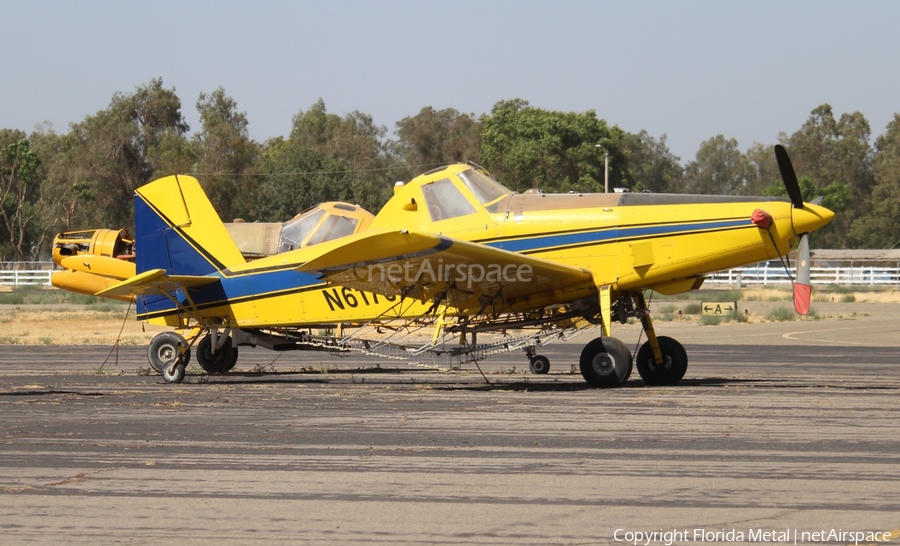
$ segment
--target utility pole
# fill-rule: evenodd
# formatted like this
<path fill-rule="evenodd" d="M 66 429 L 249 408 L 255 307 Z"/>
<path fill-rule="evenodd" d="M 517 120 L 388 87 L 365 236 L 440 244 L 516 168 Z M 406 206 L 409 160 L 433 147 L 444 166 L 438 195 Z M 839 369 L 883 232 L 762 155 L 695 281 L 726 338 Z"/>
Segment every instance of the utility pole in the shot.
<path fill-rule="evenodd" d="M 594 145 L 604 151 L 605 155 L 604 166 L 604 173 L 605 193 L 608 193 L 608 151 L 600 144 Z"/>

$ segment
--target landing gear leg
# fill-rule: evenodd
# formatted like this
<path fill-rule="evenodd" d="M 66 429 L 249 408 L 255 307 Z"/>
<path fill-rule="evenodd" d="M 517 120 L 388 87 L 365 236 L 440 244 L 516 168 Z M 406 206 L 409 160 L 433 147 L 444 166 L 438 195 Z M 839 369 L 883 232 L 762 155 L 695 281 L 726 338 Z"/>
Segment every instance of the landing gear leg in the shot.
<path fill-rule="evenodd" d="M 655 333 L 643 293 L 637 291 L 633 297 L 635 305 L 635 314 L 639 316 L 648 339 L 639 349 L 636 358 L 636 362 L 639 373 L 647 385 L 675 385 L 681 380 L 687 370 L 688 360 L 684 347 L 677 341 L 671 338 L 663 336 L 657 337 Z"/>

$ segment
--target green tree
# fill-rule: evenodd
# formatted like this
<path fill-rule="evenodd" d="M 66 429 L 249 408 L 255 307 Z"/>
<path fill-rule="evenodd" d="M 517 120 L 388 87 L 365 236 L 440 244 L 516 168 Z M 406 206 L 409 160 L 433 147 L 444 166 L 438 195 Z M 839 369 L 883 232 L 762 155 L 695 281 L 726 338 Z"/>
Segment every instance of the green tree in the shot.
<path fill-rule="evenodd" d="M 819 242 L 827 248 L 847 248 L 850 227 L 856 218 L 868 214 L 864 205 L 870 194 L 874 181 L 872 166 L 873 152 L 869 143 L 871 131 L 868 123 L 861 113 L 844 114 L 836 122 L 830 105 L 823 104 L 813 110 L 809 118 L 800 129 L 784 141 L 797 172 L 809 175 L 818 187 L 826 188 L 834 184 L 846 185 L 849 189 L 851 204 L 843 213 L 836 216 L 830 224 L 818 232 Z"/>
<path fill-rule="evenodd" d="M 644 190 L 660 193 L 674 191 L 682 187 L 683 169 L 680 163 L 680 158 L 671 153 L 666 144 L 667 137 L 664 133 L 659 140 L 654 139 L 645 129 L 636 134 L 626 133 L 622 142 L 623 147 L 631 177 L 635 182 L 635 189 Z"/>
<path fill-rule="evenodd" d="M 850 186 L 854 199 L 866 196 L 874 182 L 871 167 L 873 153 L 869 141 L 871 130 L 864 116 L 860 113 L 844 114 L 836 122 L 831 106 L 826 103 L 812 110 L 809 118 L 799 130 L 791 135 L 785 144 L 788 149 L 797 172 L 807 174 L 820 183 L 828 184 L 838 181 Z"/>
<path fill-rule="evenodd" d="M 867 214 L 858 216 L 851 226 L 850 239 L 852 246 L 868 248 L 893 248 L 900 244 L 900 114 L 895 114 L 884 133 L 876 139 L 873 166 L 875 184 L 870 195 L 865 201 L 863 208 Z"/>
<path fill-rule="evenodd" d="M 202 92 L 195 106 L 200 114 L 201 130 L 192 137 L 192 146 L 196 159 L 193 169 L 214 207 L 225 221 L 252 213 L 252 203 L 255 192 L 253 170 L 259 147 L 250 139 L 246 113 L 237 111 L 237 103 L 220 88 L 208 95 Z"/>
<path fill-rule="evenodd" d="M 721 134 L 701 143 L 695 159 L 686 165 L 683 186 L 683 191 L 687 193 L 699 194 L 734 195 L 744 192 L 753 172 L 750 163 L 738 148 L 738 142 L 735 138 L 727 139 Z"/>
<path fill-rule="evenodd" d="M 783 185 L 780 173 L 774 153 L 774 146 L 758 143 L 754 143 L 747 151 L 745 155 L 748 168 L 746 182 L 742 190 L 737 192 L 739 195 L 756 196 L 762 195 L 769 186 Z"/>
<path fill-rule="evenodd" d="M 56 134 L 50 127 L 35 130 L 29 137 L 31 148 L 40 159 L 39 176 L 45 201 L 40 221 L 42 233 L 38 250 L 41 259 L 49 259 L 52 239 L 55 234 L 91 225 L 80 214 L 89 212 L 80 197 L 80 190 L 87 190 L 87 185 L 73 181 L 72 175 L 74 171 L 75 155 L 72 151 L 73 139 L 69 134 L 62 135 Z"/>
<path fill-rule="evenodd" d="M 404 118 L 396 124 L 398 138 L 397 149 L 399 153 L 414 172 L 418 172 L 449 163 L 473 161 L 477 163 L 481 160 L 481 124 L 473 114 L 463 114 L 452 108 L 436 110 L 429 106 L 422 109 L 417 115 Z"/>
<path fill-rule="evenodd" d="M 496 102 L 490 115 L 482 117 L 482 157 L 485 165 L 500 182 L 517 191 L 534 188 L 550 192 L 604 192 L 604 154 L 609 153 L 609 187 L 621 186 L 631 188 L 633 184 L 626 169 L 627 161 L 623 149 L 624 131 L 615 126 L 611 128 L 591 110 L 584 113 L 569 113 L 549 111 L 531 107 L 528 102 L 521 99 Z"/>
<path fill-rule="evenodd" d="M 259 172 L 263 176 L 258 189 L 254 218 L 260 220 L 286 220 L 303 210 L 320 202 L 336 200 L 352 202 L 372 211 L 377 211 L 389 197 L 395 173 L 408 171 L 391 151 L 385 139 L 386 128 L 374 124 L 371 117 L 359 112 L 352 112 L 343 117 L 327 113 L 324 102 L 320 99 L 307 111 L 298 113 L 294 118 L 292 131 L 288 139 L 279 138 L 268 141 L 260 158 Z"/>
<path fill-rule="evenodd" d="M 0 247 L 0 260 L 7 260 L 7 253 L 19 261 L 25 261 L 32 257 L 40 243 L 41 226 L 39 222 L 45 202 L 39 178 L 40 159 L 30 148 L 30 143 L 21 131 L 2 130 L 0 134 L 0 215 L 7 238 Z"/>
<path fill-rule="evenodd" d="M 90 207 L 90 213 L 83 216 L 95 225 L 124 227 L 131 226 L 133 219 L 132 195 L 136 188 L 160 176 L 188 171 L 192 163 L 185 135 L 189 127 L 181 115 L 181 103 L 174 90 L 163 88 L 162 79 L 155 79 L 130 94 L 115 94 L 108 108 L 71 126 L 73 163 L 70 175 L 71 185 L 81 187 L 79 194 L 83 205 Z"/>

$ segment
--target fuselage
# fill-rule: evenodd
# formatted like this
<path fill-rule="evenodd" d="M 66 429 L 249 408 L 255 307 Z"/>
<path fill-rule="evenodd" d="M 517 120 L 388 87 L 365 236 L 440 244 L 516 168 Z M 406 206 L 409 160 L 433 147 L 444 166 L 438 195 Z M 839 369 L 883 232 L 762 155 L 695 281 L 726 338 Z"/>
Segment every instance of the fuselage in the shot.
<path fill-rule="evenodd" d="M 562 288 L 517 303 L 520 310 L 597 297 L 602 285 L 617 291 L 637 291 L 651 288 L 664 293 L 677 293 L 697 288 L 708 273 L 787 255 L 800 233 L 809 232 L 827 223 L 834 214 L 813 204 L 795 210 L 787 199 L 778 198 L 619 193 L 605 194 L 513 194 L 503 188 L 484 187 L 484 177 L 466 165 L 455 165 L 421 176 L 395 189 L 394 195 L 374 219 L 366 232 L 401 230 L 438 233 L 452 240 L 469 241 L 591 271 L 592 281 Z M 248 262 L 230 264 L 210 274 L 221 278 L 214 286 L 191 288 L 188 299 L 179 291 L 175 297 L 182 302 L 178 307 L 168 297 L 139 297 L 138 318 L 178 326 L 183 323 L 185 306 L 190 306 L 224 325 L 237 328 L 321 325 L 420 316 L 431 307 L 431 302 L 381 295 L 340 286 L 330 286 L 315 275 L 296 271 L 302 265 L 348 242 L 362 233 Z M 764 210 L 773 221 L 767 230 L 750 220 L 756 210 Z"/>

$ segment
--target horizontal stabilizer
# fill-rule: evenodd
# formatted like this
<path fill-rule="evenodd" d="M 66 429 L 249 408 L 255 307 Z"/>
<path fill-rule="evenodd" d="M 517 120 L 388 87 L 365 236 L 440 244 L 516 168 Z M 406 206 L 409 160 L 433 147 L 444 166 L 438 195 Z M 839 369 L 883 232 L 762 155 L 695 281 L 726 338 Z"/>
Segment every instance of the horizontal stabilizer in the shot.
<path fill-rule="evenodd" d="M 133 295 L 154 294 L 210 284 L 221 281 L 218 277 L 175 275 L 167 275 L 164 269 L 153 269 L 134 276 L 96 294 L 98 296 L 118 296 Z"/>

